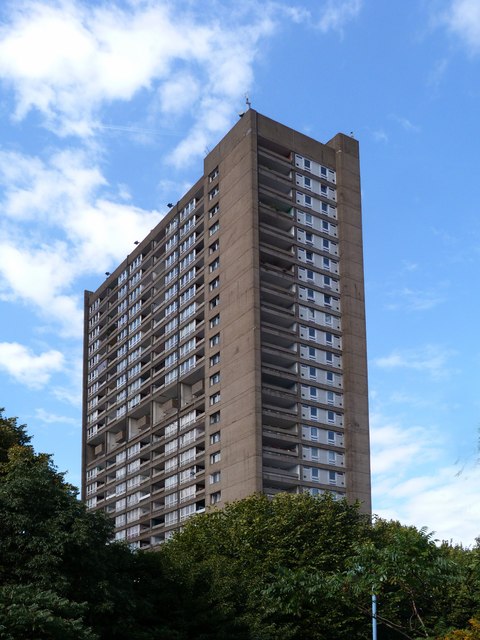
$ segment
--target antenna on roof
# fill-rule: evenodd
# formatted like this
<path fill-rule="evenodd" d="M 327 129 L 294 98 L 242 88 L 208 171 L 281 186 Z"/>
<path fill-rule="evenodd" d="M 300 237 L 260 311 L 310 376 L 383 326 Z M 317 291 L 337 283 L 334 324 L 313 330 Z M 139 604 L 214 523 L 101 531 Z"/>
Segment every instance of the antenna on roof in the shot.
<path fill-rule="evenodd" d="M 245 114 L 251 107 L 251 102 L 247 93 L 245 96 L 246 110 L 242 112 L 239 113 L 239 118 L 242 118 Z"/>

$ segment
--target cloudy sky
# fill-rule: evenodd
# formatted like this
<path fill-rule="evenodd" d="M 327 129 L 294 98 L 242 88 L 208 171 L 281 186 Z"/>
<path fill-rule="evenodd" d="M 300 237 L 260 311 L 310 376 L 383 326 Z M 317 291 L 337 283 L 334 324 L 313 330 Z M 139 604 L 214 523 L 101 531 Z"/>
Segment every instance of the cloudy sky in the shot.
<path fill-rule="evenodd" d="M 238 119 L 247 92 L 256 110 L 325 142 L 340 130 L 361 141 L 374 500 L 375 513 L 434 530 L 438 538 L 471 543 L 480 532 L 480 473 L 478 445 L 480 420 L 479 374 L 480 161 L 477 150 L 480 126 L 480 0 L 315 0 L 292 2 L 261 0 L 150 0 L 99 1 L 3 0 L 0 10 L 0 405 L 29 425 L 36 449 L 53 453 L 55 462 L 75 485 L 80 483 L 80 399 L 83 289 L 93 289 L 159 220 L 166 210 L 202 173 L 203 157 Z"/>

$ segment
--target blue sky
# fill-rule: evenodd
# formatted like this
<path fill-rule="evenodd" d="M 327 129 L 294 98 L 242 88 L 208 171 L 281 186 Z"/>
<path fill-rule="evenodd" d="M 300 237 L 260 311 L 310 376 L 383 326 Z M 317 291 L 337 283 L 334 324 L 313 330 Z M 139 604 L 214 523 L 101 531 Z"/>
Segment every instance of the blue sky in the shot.
<path fill-rule="evenodd" d="M 314 0 L 289 4 L 265 0 L 181 2 L 130 0 L 111 2 L 17 0 L 0 4 L 0 405 L 29 425 L 36 449 L 53 453 L 57 465 L 75 485 L 80 483 L 82 290 L 93 289 L 159 220 L 168 208 L 202 173 L 203 157 L 238 119 L 247 92 L 256 110 L 325 142 L 338 132 L 353 133 L 361 145 L 370 390 L 374 512 L 435 531 L 438 538 L 471 543 L 480 532 L 479 397 L 480 342 L 478 338 L 480 237 L 480 166 L 477 148 L 480 107 L 480 0 Z"/>

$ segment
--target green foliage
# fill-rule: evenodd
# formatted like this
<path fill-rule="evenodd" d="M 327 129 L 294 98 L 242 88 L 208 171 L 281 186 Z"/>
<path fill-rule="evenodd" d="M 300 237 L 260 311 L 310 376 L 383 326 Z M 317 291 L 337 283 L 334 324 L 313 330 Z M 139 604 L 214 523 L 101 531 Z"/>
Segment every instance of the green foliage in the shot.
<path fill-rule="evenodd" d="M 341 578 L 341 585 L 352 597 L 360 608 L 363 597 L 365 613 L 369 610 L 366 604 L 368 593 L 376 593 L 378 601 L 378 618 L 379 626 L 385 626 L 389 631 L 389 637 L 426 637 L 448 624 L 448 607 L 444 596 L 448 589 L 457 584 L 459 575 L 457 567 L 439 547 L 432 541 L 432 534 L 426 531 L 400 525 L 400 523 L 377 520 L 372 528 L 370 539 L 356 546 L 355 552 L 349 560 L 347 572 Z"/>
<path fill-rule="evenodd" d="M 469 619 L 469 628 L 460 630 L 455 630 L 436 640 L 480 640 L 480 620 L 476 618 Z"/>
<path fill-rule="evenodd" d="M 453 627 L 464 626 L 479 605 L 478 553 L 435 543 L 426 531 L 378 519 L 373 524 L 353 506 L 330 498 L 280 494 L 271 501 L 264 496 L 254 496 L 227 506 L 224 510 L 207 513 L 188 522 L 184 529 L 162 552 L 167 555 L 195 599 L 199 584 L 203 586 L 201 598 L 202 605 L 221 619 L 235 619 L 237 633 L 258 640 L 300 640 L 304 638 L 338 640 L 362 640 L 371 636 L 371 598 L 373 589 L 377 595 L 379 638 L 390 640 L 434 637 Z M 474 590 L 469 598 L 462 599 L 468 589 Z"/>
<path fill-rule="evenodd" d="M 271 500 L 260 494 L 229 505 L 225 509 L 200 516 L 187 523 L 183 531 L 164 550 L 183 577 L 188 575 L 192 585 L 204 578 L 206 588 L 203 592 L 204 606 L 223 619 L 235 618 L 239 638 L 249 629 L 250 636 L 258 639 L 345 638 L 364 637 L 352 634 L 353 624 L 362 621 L 361 616 L 339 603 L 325 588 L 321 599 L 316 589 L 313 597 L 306 587 L 311 575 L 315 576 L 316 585 L 328 585 L 329 577 L 344 568 L 355 541 L 366 536 L 369 529 L 369 520 L 358 512 L 358 508 L 343 502 L 336 502 L 329 496 L 318 498 L 306 494 L 293 496 L 282 493 Z"/>
<path fill-rule="evenodd" d="M 78 639 L 83 640 L 186 640 L 183 618 L 188 610 L 188 604 L 165 558 L 160 554 L 136 554 L 127 545 L 112 543 L 113 526 L 100 512 L 90 513 L 78 499 L 76 488 L 66 482 L 63 475 L 57 471 L 48 455 L 35 453 L 23 426 L 19 428 L 15 420 L 1 417 L 0 434 L 3 454 L 0 465 L 0 638 L 8 640 Z"/>
<path fill-rule="evenodd" d="M 31 439 L 27 434 L 25 425 L 17 425 L 17 418 L 6 418 L 3 414 L 4 409 L 0 407 L 0 463 L 7 461 L 9 450 L 14 446 L 18 446 L 22 447 L 27 445 Z"/>
<path fill-rule="evenodd" d="M 89 513 L 77 497 L 77 492 L 55 468 L 48 455 L 34 453 L 24 426 L 0 413 L 0 639 L 11 640 L 300 640 L 367 640 L 371 635 L 370 605 L 373 588 L 378 598 L 379 639 L 386 640 L 429 638 L 477 640 L 480 609 L 480 547 L 469 550 L 445 544 L 437 546 L 427 531 L 365 517 L 356 506 L 324 496 L 278 494 L 273 500 L 259 494 L 189 520 L 182 531 L 155 553 L 133 553 L 127 546 L 110 542 L 113 530 L 110 522 L 100 513 Z"/>
<path fill-rule="evenodd" d="M 17 640 L 21 639 L 40 640 L 98 640 L 98 636 L 90 629 L 85 626 L 83 620 L 85 613 L 86 606 L 60 597 L 54 592 L 50 590 L 40 590 L 34 585 L 0 587 L 0 637 L 4 640 Z"/>

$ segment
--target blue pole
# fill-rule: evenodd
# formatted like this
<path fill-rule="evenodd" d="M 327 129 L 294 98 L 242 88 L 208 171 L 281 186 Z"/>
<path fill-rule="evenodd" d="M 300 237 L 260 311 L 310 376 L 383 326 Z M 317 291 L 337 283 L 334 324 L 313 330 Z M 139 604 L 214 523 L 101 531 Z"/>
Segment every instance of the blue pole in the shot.
<path fill-rule="evenodd" d="M 377 617 L 376 619 L 377 611 L 377 604 L 376 595 L 372 593 L 372 640 L 377 640 Z"/>

